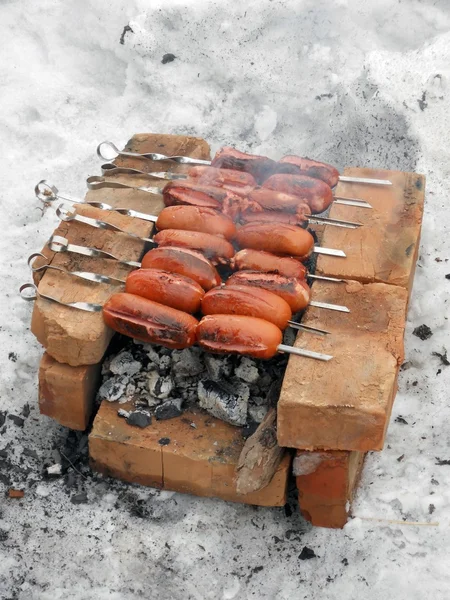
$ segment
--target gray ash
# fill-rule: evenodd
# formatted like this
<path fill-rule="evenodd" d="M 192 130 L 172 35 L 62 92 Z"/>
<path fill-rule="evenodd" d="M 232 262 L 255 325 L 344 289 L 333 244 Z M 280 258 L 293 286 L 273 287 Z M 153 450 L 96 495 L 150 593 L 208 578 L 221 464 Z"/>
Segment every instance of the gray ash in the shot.
<path fill-rule="evenodd" d="M 128 339 L 125 345 L 118 353 L 109 356 L 104 363 L 102 372 L 103 378 L 97 397 L 99 401 L 117 402 L 118 413 L 130 420 L 119 404 L 131 402 L 136 412 L 143 412 L 158 420 L 170 419 L 181 415 L 183 410 L 201 407 L 213 416 L 236 426 L 245 426 L 261 422 L 269 408 L 270 398 L 269 391 L 275 382 L 282 379 L 288 359 L 287 355 L 278 355 L 268 361 L 258 360 L 243 356 L 231 355 L 222 356 L 210 354 L 195 346 L 181 350 L 169 350 L 163 347 L 144 344 Z"/>

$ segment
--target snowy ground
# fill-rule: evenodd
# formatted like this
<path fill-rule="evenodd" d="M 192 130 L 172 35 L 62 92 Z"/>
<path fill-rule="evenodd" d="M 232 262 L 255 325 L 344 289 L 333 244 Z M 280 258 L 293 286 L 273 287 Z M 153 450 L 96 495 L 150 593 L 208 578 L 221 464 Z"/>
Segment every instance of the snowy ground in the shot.
<path fill-rule="evenodd" d="M 0 68 L 1 226 L 0 424 L 0 598 L 23 600 L 241 599 L 445 599 L 449 597 L 450 509 L 450 369 L 434 353 L 450 347 L 448 328 L 450 249 L 448 202 L 450 167 L 449 129 L 450 75 L 450 6 L 448 0 L 250 0 L 246 2 L 155 0 L 53 2 L 49 0 L 0 1 L 1 40 Z M 49 211 L 42 219 L 33 196 L 33 185 L 44 176 L 69 193 L 83 194 L 86 175 L 98 173 L 95 145 L 105 138 L 122 145 L 133 133 L 146 131 L 193 134 L 207 138 L 214 150 L 226 143 L 274 156 L 292 152 L 320 157 L 339 166 L 353 165 L 412 170 L 427 174 L 427 196 L 421 252 L 406 334 L 406 358 L 385 450 L 368 458 L 352 520 L 343 531 L 314 530 L 295 513 L 279 509 L 256 509 L 104 481 L 86 472 L 50 482 L 42 477 L 43 466 L 55 462 L 55 447 L 74 458 L 84 443 L 37 413 L 36 382 L 40 349 L 29 331 L 31 306 L 17 299 L 17 288 L 30 277 L 24 262 L 29 252 L 39 250 L 56 223 Z M 7 500 L 2 492 L 12 484 L 27 490 L 23 501 Z M 411 332 L 422 323 L 432 328 L 433 336 L 424 342 Z M 439 523 L 432 526 L 395 525 L 366 518 Z M 314 550 L 316 557 L 302 562 L 298 557 L 304 545 Z M 167 52 L 175 55 L 173 62 L 160 62 Z"/>

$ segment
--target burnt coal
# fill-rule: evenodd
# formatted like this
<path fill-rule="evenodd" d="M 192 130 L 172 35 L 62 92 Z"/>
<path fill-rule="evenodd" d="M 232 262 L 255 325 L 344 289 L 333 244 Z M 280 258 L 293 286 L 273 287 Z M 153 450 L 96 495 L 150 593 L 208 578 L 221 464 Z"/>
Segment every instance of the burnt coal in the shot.
<path fill-rule="evenodd" d="M 168 400 L 159 405 L 155 410 L 155 416 L 157 420 L 165 420 L 174 418 L 182 414 L 182 409 L 181 409 L 183 401 L 181 398 L 177 398 Z"/>
<path fill-rule="evenodd" d="M 215 381 L 220 381 L 227 378 L 231 375 L 233 369 L 231 359 L 228 357 L 218 357 L 211 354 L 206 353 L 204 356 L 204 360 L 206 367 L 208 373 L 210 378 Z"/>
<path fill-rule="evenodd" d="M 141 411 L 131 411 L 126 419 L 126 420 L 129 425 L 132 425 L 137 427 L 144 428 L 150 425 L 152 421 L 151 415 L 147 412 Z"/>
<path fill-rule="evenodd" d="M 109 366 L 109 370 L 114 374 L 119 375 L 133 375 L 139 371 L 142 367 L 141 363 L 135 360 L 131 352 L 126 351 L 122 351 L 112 359 Z"/>
<path fill-rule="evenodd" d="M 198 385 L 198 395 L 199 405 L 206 410 L 209 414 L 233 425 L 240 426 L 246 425 L 247 417 L 248 400 L 250 393 L 249 388 L 243 385 L 229 386 L 210 380 L 201 380 Z"/>
<path fill-rule="evenodd" d="M 110 355 L 103 365 L 103 381 L 98 394 L 98 399 L 131 404 L 118 410 L 118 414 L 126 419 L 135 419 L 133 412 L 146 414 L 160 420 L 178 417 L 182 412 L 199 406 L 212 415 L 236 426 L 248 425 L 252 427 L 262 421 L 270 405 L 270 393 L 273 383 L 281 379 L 287 361 L 281 355 L 269 361 L 259 361 L 251 358 L 232 355 L 220 356 L 207 353 L 197 347 L 180 350 L 173 350 L 131 341 L 116 354 Z"/>
<path fill-rule="evenodd" d="M 148 376 L 148 390 L 151 396 L 159 400 L 167 399 L 170 395 L 172 391 L 174 386 L 174 382 L 170 376 L 162 376 L 156 371 L 151 371 Z"/>
<path fill-rule="evenodd" d="M 265 416 L 268 411 L 268 406 L 249 406 L 248 411 L 249 415 L 254 422 L 258 423 L 258 424 L 262 422 Z"/>
<path fill-rule="evenodd" d="M 258 369 L 255 362 L 251 358 L 243 357 L 239 366 L 235 370 L 235 374 L 238 378 L 247 383 L 251 384 L 257 382 L 260 377 Z"/>
<path fill-rule="evenodd" d="M 173 368 L 178 378 L 183 377 L 189 377 L 198 375 L 204 371 L 203 356 L 203 352 L 198 348 L 187 348 L 174 353 L 172 358 L 173 360 Z"/>
<path fill-rule="evenodd" d="M 126 392 L 126 388 L 129 381 L 127 377 L 120 375 L 116 375 L 105 381 L 99 389 L 98 396 L 100 400 L 106 400 L 112 402 L 118 401 L 123 402 L 127 401 Z"/>

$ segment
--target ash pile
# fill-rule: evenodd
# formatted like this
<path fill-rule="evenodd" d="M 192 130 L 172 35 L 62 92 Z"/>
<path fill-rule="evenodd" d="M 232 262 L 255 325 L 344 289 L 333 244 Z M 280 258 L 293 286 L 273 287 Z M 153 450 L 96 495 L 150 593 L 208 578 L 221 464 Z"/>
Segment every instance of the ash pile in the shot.
<path fill-rule="evenodd" d="M 192 347 L 181 350 L 171 350 L 163 347 L 145 344 L 131 339 L 117 354 L 109 356 L 104 362 L 102 372 L 103 380 L 97 396 L 98 401 L 118 402 L 118 414 L 126 419 L 130 425 L 145 427 L 151 424 L 152 419 L 163 420 L 180 416 L 184 410 L 200 407 L 213 416 L 233 425 L 250 427 L 261 422 L 269 408 L 271 397 L 269 390 L 274 383 L 281 380 L 285 371 L 288 356 L 279 354 L 269 361 L 257 360 L 243 356 L 210 354 L 197 347 Z M 135 408 L 131 411 L 124 411 L 119 405 L 130 402 Z"/>

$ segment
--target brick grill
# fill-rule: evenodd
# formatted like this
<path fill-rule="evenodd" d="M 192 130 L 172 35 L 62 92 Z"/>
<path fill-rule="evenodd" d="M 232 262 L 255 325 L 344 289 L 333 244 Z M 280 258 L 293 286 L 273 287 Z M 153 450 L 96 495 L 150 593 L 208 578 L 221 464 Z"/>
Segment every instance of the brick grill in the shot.
<path fill-rule="evenodd" d="M 397 384 L 397 373 L 403 357 L 403 336 L 408 296 L 411 289 L 418 252 L 424 197 L 424 177 L 416 174 L 364 169 L 345 169 L 347 175 L 390 179 L 394 185 L 388 188 L 339 183 L 338 195 L 359 197 L 371 202 L 374 211 L 333 205 L 329 216 L 364 222 L 363 228 L 350 231 L 329 227 L 316 227 L 323 245 L 345 249 L 347 260 L 321 256 L 317 262 L 317 272 L 352 280 L 345 284 L 331 286 L 317 281 L 314 286 L 314 299 L 352 306 L 349 316 L 308 308 L 304 322 L 331 330 L 334 335 L 323 338 L 298 335 L 295 345 L 333 354 L 336 358 L 327 365 L 290 356 L 278 405 L 278 443 L 297 450 L 294 467 L 302 515 L 317 526 L 342 527 L 347 519 L 349 505 L 362 468 L 366 451 L 382 449 Z M 130 426 L 117 413 L 117 405 L 102 401 L 90 435 L 90 452 L 93 468 L 125 480 L 162 488 L 266 506 L 284 505 L 292 455 L 286 452 L 270 483 L 256 493 L 237 494 L 235 480 L 236 466 L 245 441 L 242 428 L 226 423 L 191 405 L 182 415 L 168 420 L 153 419 L 152 425 L 144 429 Z M 74 429 L 87 429 L 94 411 L 94 399 L 100 384 L 102 364 L 111 336 L 98 315 L 83 314 L 37 300 L 33 313 L 32 330 L 45 349 L 39 372 L 39 402 L 41 412 Z M 161 152 L 209 159 L 209 147 L 202 139 L 141 133 L 132 138 L 126 148 L 136 152 Z M 140 191 L 119 189 L 88 192 L 88 199 L 155 213 L 162 209 L 161 203 Z M 63 299 L 102 301 L 116 290 L 110 286 L 96 286 L 58 275 L 58 288 Z M 128 258 L 139 258 L 144 248 L 132 240 L 117 246 L 117 236 L 110 232 L 95 232 L 96 246 Z M 67 233 L 73 243 L 89 245 L 90 230 L 77 223 L 63 224 L 58 229 L 59 235 Z M 122 228 L 148 236 L 152 225 L 116 214 Z M 44 252 L 56 264 L 72 269 L 70 256 L 54 255 L 45 247 Z M 39 284 L 41 291 L 54 287 L 53 275 L 47 270 Z M 77 259 L 77 269 L 94 270 L 89 258 Z M 169 170 L 173 165 L 147 163 L 149 170 Z M 102 272 L 113 274 L 119 267 L 106 260 Z M 134 409 L 129 402 L 120 406 L 126 413 Z M 142 168 L 142 161 L 128 161 L 127 165 Z"/>

